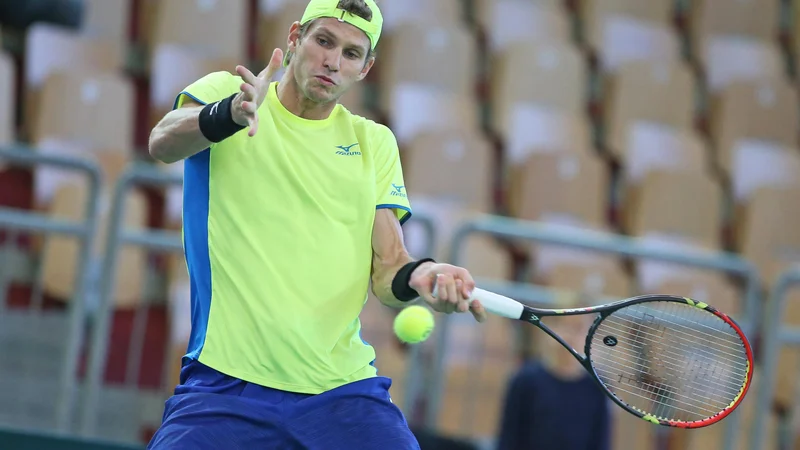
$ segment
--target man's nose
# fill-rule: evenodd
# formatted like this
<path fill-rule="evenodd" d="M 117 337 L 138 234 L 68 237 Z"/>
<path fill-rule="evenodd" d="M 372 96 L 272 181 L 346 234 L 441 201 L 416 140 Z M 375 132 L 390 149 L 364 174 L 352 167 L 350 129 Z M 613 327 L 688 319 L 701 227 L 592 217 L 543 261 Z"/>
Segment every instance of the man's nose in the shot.
<path fill-rule="evenodd" d="M 324 64 L 327 69 L 334 72 L 338 71 L 340 67 L 341 58 L 342 54 L 338 49 L 335 49 L 327 52 L 325 62 Z"/>

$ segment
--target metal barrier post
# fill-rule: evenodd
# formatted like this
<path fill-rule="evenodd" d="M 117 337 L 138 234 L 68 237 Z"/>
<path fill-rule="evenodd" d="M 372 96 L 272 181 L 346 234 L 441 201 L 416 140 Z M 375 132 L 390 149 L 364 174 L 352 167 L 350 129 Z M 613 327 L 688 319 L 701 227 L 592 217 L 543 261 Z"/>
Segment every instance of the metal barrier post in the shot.
<path fill-rule="evenodd" d="M 136 184 L 166 185 L 171 184 L 182 184 L 182 177 L 165 173 L 152 168 L 134 167 L 125 172 L 119 179 L 115 188 L 112 203 L 101 279 L 100 302 L 92 329 L 86 379 L 86 392 L 82 406 L 80 427 L 81 435 L 90 436 L 95 433 L 97 403 L 107 359 L 109 331 L 113 307 L 113 294 L 116 282 L 116 271 L 120 247 L 125 244 L 134 244 L 154 248 L 181 251 L 183 247 L 179 236 L 173 232 L 158 231 L 136 232 L 123 230 L 125 195 Z"/>
<path fill-rule="evenodd" d="M 13 164 L 31 167 L 38 165 L 50 165 L 78 172 L 82 172 L 87 176 L 89 183 L 89 192 L 85 210 L 86 218 L 84 224 L 58 220 L 37 213 L 6 208 L 0 208 L 0 226 L 7 229 L 71 235 L 80 239 L 80 249 L 75 284 L 76 288 L 70 303 L 71 307 L 69 318 L 69 334 L 60 377 L 59 395 L 56 401 L 56 429 L 60 432 L 67 432 L 69 428 L 79 353 L 82 342 L 85 301 L 87 296 L 93 240 L 97 228 L 98 214 L 98 202 L 101 180 L 101 172 L 97 165 L 90 161 L 60 156 L 41 154 L 31 150 L 0 148 L 0 159 L 11 161 Z"/>
<path fill-rule="evenodd" d="M 781 320 L 786 304 L 788 291 L 791 287 L 800 284 L 800 268 L 794 268 L 786 271 L 780 275 L 774 286 L 767 304 L 763 324 L 762 341 L 761 346 L 763 353 L 762 372 L 758 381 L 758 388 L 756 395 L 755 410 L 751 425 L 752 429 L 749 446 L 750 450 L 760 450 L 759 444 L 763 441 L 765 433 L 765 418 L 770 412 L 775 389 L 774 380 L 777 367 L 780 348 L 785 344 L 796 346 L 800 346 L 800 327 L 787 327 L 781 325 Z"/>
<path fill-rule="evenodd" d="M 463 243 L 469 235 L 479 233 L 621 255 L 629 257 L 646 258 L 695 267 L 713 269 L 736 274 L 744 277 L 747 283 L 744 310 L 739 323 L 745 333 L 752 337 L 757 325 L 760 278 L 754 266 L 736 255 L 724 253 L 680 250 L 654 248 L 637 239 L 608 233 L 567 228 L 541 223 L 518 220 L 496 216 L 486 216 L 464 222 L 455 231 L 450 249 L 450 263 L 457 265 L 462 261 Z M 445 316 L 438 328 L 436 359 L 434 363 L 434 373 L 428 397 L 432 399 L 427 426 L 434 426 L 439 416 L 443 391 L 444 361 L 450 316 Z M 529 289 L 524 284 L 479 280 L 479 284 L 486 288 L 515 297 L 521 301 L 532 301 L 547 304 L 552 298 L 541 289 Z M 739 414 L 735 413 L 726 419 L 725 449 L 733 448 L 733 432 L 738 429 Z"/>

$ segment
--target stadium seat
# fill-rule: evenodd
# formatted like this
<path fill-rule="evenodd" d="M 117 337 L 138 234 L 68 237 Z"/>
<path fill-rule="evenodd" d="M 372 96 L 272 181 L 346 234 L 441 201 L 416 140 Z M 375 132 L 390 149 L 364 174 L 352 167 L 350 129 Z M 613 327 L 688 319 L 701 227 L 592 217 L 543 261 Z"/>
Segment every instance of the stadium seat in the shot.
<path fill-rule="evenodd" d="M 570 263 L 556 265 L 552 270 L 546 281 L 547 286 L 576 296 L 576 307 L 587 306 L 630 297 L 633 295 L 633 286 L 629 277 L 619 265 L 600 265 L 596 266 Z"/>
<path fill-rule="evenodd" d="M 37 142 L 46 138 L 54 138 L 84 142 L 104 148 L 118 149 L 127 153 L 133 146 L 134 112 L 134 90 L 130 81 L 112 73 L 93 74 L 73 72 L 53 73 L 44 84 L 40 101 L 36 108 L 38 113 L 33 124 L 32 141 Z"/>
<path fill-rule="evenodd" d="M 524 42 L 531 43 L 541 43 L 550 42 L 565 43 L 570 42 L 572 35 L 570 19 L 560 2 L 516 0 L 498 0 L 489 2 L 481 1 L 476 19 L 486 34 L 489 52 L 495 54 L 502 52 L 512 44 Z"/>
<path fill-rule="evenodd" d="M 627 163 L 629 147 L 638 149 L 636 124 L 640 121 L 668 126 L 676 130 L 689 130 L 693 127 L 695 80 L 690 67 L 683 62 L 671 63 L 648 61 L 640 61 L 626 64 L 620 67 L 615 76 L 610 78 L 604 93 L 605 111 L 608 130 L 607 146 L 623 165 Z M 648 136 L 647 130 L 641 130 Z"/>
<path fill-rule="evenodd" d="M 459 0 L 384 0 L 378 4 L 384 18 L 383 30 L 384 36 L 390 39 L 394 31 L 405 24 L 412 23 L 427 25 L 460 24 L 464 18 L 464 9 L 463 2 Z"/>
<path fill-rule="evenodd" d="M 193 48 L 210 58 L 231 58 L 246 64 L 247 50 L 246 44 L 249 4 L 248 0 L 175 0 L 167 1 L 145 0 L 141 3 L 151 3 L 144 6 L 150 15 L 146 30 L 148 49 L 152 51 L 160 44 L 178 44 Z M 225 33 L 209 33 L 212 29 L 229 31 Z"/>
<path fill-rule="evenodd" d="M 112 41 L 116 43 L 123 55 L 127 47 L 129 32 L 131 5 L 131 0 L 86 0 L 85 5 L 84 18 L 81 27 L 82 33 L 93 37 L 98 37 Z"/>
<path fill-rule="evenodd" d="M 641 23 L 646 23 L 654 25 L 668 25 L 671 21 L 673 10 L 673 2 L 666 0 L 658 0 L 647 2 L 641 2 L 634 0 L 595 0 L 580 3 L 579 13 L 585 25 L 585 39 L 589 47 L 598 51 L 602 46 L 609 17 L 623 17 Z"/>
<path fill-rule="evenodd" d="M 480 119 L 478 105 L 474 98 L 466 95 L 453 93 L 430 85 L 405 83 L 394 87 L 390 94 L 392 107 L 386 113 L 388 121 L 400 146 L 408 145 L 415 137 L 425 132 L 444 131 L 470 132 L 478 128 Z"/>
<path fill-rule="evenodd" d="M 417 84 L 434 88 L 450 93 L 468 97 L 473 96 L 476 85 L 477 48 L 474 37 L 465 25 L 446 25 L 430 26 L 408 23 L 397 28 L 391 39 L 381 45 L 381 101 L 383 110 L 390 111 L 394 106 L 392 93 L 400 84 Z M 438 70 L 429 70 L 434 66 Z"/>
<path fill-rule="evenodd" d="M 307 3 L 294 0 L 270 0 L 272 1 L 261 2 L 256 33 L 258 38 L 256 45 L 256 61 L 260 61 L 262 65 L 266 66 L 274 49 L 279 48 L 286 52 L 287 48 L 287 41 L 291 25 L 296 21 L 300 22 Z M 283 69 L 273 77 L 277 79 L 282 75 Z"/>
<path fill-rule="evenodd" d="M 687 240 L 709 249 L 717 249 L 721 247 L 720 229 L 722 217 L 723 191 L 719 183 L 706 174 L 688 172 L 652 171 L 645 178 L 637 195 L 628 199 L 625 206 L 627 224 L 630 235 L 641 236 L 656 233 L 669 239 Z"/>
<path fill-rule="evenodd" d="M 690 18 L 690 29 L 691 39 L 694 44 L 699 44 L 709 37 L 723 35 L 744 37 L 768 42 L 776 39 L 778 35 L 778 29 L 780 9 L 780 0 L 760 0 L 740 1 L 718 0 L 693 0 L 690 4 L 691 11 Z"/>
<path fill-rule="evenodd" d="M 510 113 L 510 121 L 508 127 L 508 134 L 503 135 L 505 144 L 504 151 L 505 162 L 511 166 L 521 164 L 530 154 L 558 152 L 589 154 L 593 152 L 592 131 L 588 118 L 582 114 L 573 114 L 533 103 L 516 103 Z"/>
<path fill-rule="evenodd" d="M 412 199 L 418 195 L 449 199 L 488 212 L 493 206 L 492 190 L 495 164 L 493 149 L 489 141 L 476 130 L 462 132 L 451 131 L 429 132 L 420 134 L 409 143 L 402 153 L 404 176 L 408 194 Z"/>
<path fill-rule="evenodd" d="M 739 205 L 744 205 L 756 190 L 763 187 L 800 186 L 800 150 L 795 146 L 790 147 L 756 139 L 739 139 L 731 151 L 731 188 L 734 201 Z"/>
<path fill-rule="evenodd" d="M 613 75 L 623 64 L 639 61 L 678 63 L 681 59 L 680 41 L 677 33 L 667 24 L 651 22 L 622 15 L 610 14 L 605 17 L 602 37 L 602 41 L 598 43 L 597 54 L 602 72 L 606 75 Z"/>
<path fill-rule="evenodd" d="M 519 103 L 532 103 L 575 115 L 581 115 L 585 112 L 588 99 L 587 85 L 588 77 L 586 62 L 577 48 L 568 42 L 537 43 L 531 42 L 518 42 L 509 45 L 495 55 L 490 74 L 490 97 L 492 112 L 492 129 L 506 139 L 512 132 L 512 119 L 514 107 Z"/>
<path fill-rule="evenodd" d="M 513 216 L 524 220 L 543 221 L 551 221 L 559 217 L 564 217 L 574 222 L 601 228 L 606 227 L 610 175 L 608 169 L 598 156 L 587 153 L 537 153 L 530 155 L 511 172 L 513 174 L 509 181 L 508 190 L 510 210 Z"/>
<path fill-rule="evenodd" d="M 784 62 L 777 44 L 771 42 L 735 36 L 715 36 L 707 37 L 699 46 L 699 60 L 704 69 L 706 82 L 709 93 L 713 99 L 729 86 L 738 81 L 755 81 L 786 78 Z"/>
<path fill-rule="evenodd" d="M 797 412 L 798 404 L 797 392 L 798 386 L 798 374 L 800 370 L 800 349 L 795 346 L 782 346 L 778 355 L 773 402 L 783 408 Z M 795 287 L 787 292 L 785 308 L 781 317 L 781 325 L 795 327 L 800 326 L 800 290 Z"/>
<path fill-rule="evenodd" d="M 73 238 L 59 236 L 48 239 L 43 250 L 42 258 L 43 286 L 45 293 L 66 301 L 70 299 L 74 292 L 77 265 L 64 262 L 78 260 L 78 242 Z M 142 299 L 145 262 L 145 251 L 141 248 L 123 248 L 118 263 L 116 274 L 117 282 L 113 300 L 119 307 L 128 307 L 136 304 Z M 49 216 L 63 220 L 82 220 L 88 190 L 86 184 L 74 183 L 66 183 L 56 189 L 49 210 Z M 143 228 L 146 224 L 146 205 L 144 197 L 139 193 L 134 193 L 127 198 L 125 225 L 129 227 Z M 102 219 L 99 223 L 95 246 L 96 254 L 102 254 L 108 219 L 106 210 Z"/>
<path fill-rule="evenodd" d="M 26 34 L 23 83 L 24 100 L 23 115 L 23 132 L 28 135 L 38 113 L 41 100 L 41 91 L 47 79 L 54 73 L 70 72 L 75 70 L 85 73 L 118 73 L 124 65 L 124 55 L 119 47 L 111 40 L 82 34 L 74 30 L 45 23 L 35 23 L 29 28 Z"/>
<path fill-rule="evenodd" d="M 779 274 L 798 260 L 800 245 L 800 205 L 797 201 L 800 196 L 800 187 L 762 187 L 754 192 L 744 210 L 740 221 L 736 224 L 735 241 L 735 250 L 741 253 L 743 257 L 755 265 L 767 286 L 773 285 Z"/>
<path fill-rule="evenodd" d="M 622 181 L 623 197 L 631 190 L 638 189 L 651 171 L 659 171 L 690 172 L 702 174 L 710 173 L 710 154 L 702 137 L 696 131 L 689 129 L 678 129 L 658 123 L 636 120 L 628 128 L 628 138 L 623 151 Z"/>
<path fill-rule="evenodd" d="M 176 386 L 180 381 L 180 371 L 182 364 L 182 356 L 186 354 L 189 342 L 191 330 L 191 288 L 185 260 L 183 253 L 171 253 L 167 259 L 167 285 L 168 292 L 167 299 L 169 322 L 169 348 L 167 353 L 171 359 L 167 364 L 169 376 L 166 386 Z"/>
<path fill-rule="evenodd" d="M 17 97 L 16 68 L 13 60 L 7 52 L 0 52 L 0 145 L 5 145 L 16 141 L 16 111 Z M 2 169 L 2 164 L 0 161 L 0 169 Z"/>
<path fill-rule="evenodd" d="M 150 68 L 150 122 L 153 126 L 168 112 L 173 108 L 178 94 L 193 82 L 210 73 L 220 71 L 235 73 L 236 64 L 241 64 L 233 59 L 225 58 L 216 59 L 210 58 L 203 53 L 178 44 L 160 44 L 155 47 Z"/>
<path fill-rule="evenodd" d="M 710 133 L 716 149 L 717 163 L 728 174 L 732 168 L 732 151 L 740 140 L 745 139 L 761 140 L 792 148 L 797 146 L 798 116 L 798 90 L 785 79 L 771 81 L 765 80 L 754 82 L 734 82 L 722 92 L 712 111 L 710 123 Z"/>

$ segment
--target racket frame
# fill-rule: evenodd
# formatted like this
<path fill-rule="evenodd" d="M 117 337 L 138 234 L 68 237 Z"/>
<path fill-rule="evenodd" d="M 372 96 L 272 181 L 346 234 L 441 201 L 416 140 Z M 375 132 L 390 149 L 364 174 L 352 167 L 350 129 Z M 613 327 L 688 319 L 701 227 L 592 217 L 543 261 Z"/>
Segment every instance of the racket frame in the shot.
<path fill-rule="evenodd" d="M 665 295 L 643 295 L 606 304 L 587 307 L 563 309 L 542 309 L 524 305 L 522 314 L 518 320 L 530 323 L 536 326 L 558 342 L 576 358 L 609 397 L 618 405 L 630 413 L 650 422 L 658 425 L 681 428 L 701 428 L 718 422 L 727 416 L 737 408 L 745 396 L 752 382 L 753 371 L 754 367 L 752 349 L 749 342 L 741 328 L 732 318 L 707 304 L 684 297 Z M 591 362 L 591 343 L 598 326 L 611 314 L 621 309 L 638 304 L 652 302 L 673 302 L 697 307 L 715 315 L 734 329 L 744 345 L 747 357 L 747 371 L 744 384 L 738 394 L 730 405 L 715 415 L 699 421 L 678 421 L 661 418 L 631 406 L 621 400 L 603 383 Z M 540 320 L 544 317 L 573 316 L 588 314 L 598 314 L 587 332 L 584 347 L 584 355 L 580 354 Z"/>

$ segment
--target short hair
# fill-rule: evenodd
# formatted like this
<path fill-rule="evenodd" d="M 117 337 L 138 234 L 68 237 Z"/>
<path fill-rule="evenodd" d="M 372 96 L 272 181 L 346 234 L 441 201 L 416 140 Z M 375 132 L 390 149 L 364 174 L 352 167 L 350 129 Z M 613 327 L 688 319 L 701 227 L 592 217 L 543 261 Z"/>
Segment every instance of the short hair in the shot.
<path fill-rule="evenodd" d="M 370 7 L 366 4 L 365 0 L 340 0 L 336 8 L 343 10 L 368 21 L 372 21 L 373 13 Z M 299 31 L 300 38 L 305 37 L 311 25 L 316 19 L 301 25 Z M 365 60 L 365 64 L 370 58 L 375 56 L 375 52 L 370 44 Z M 291 59 L 291 55 L 288 55 L 287 64 Z"/>

